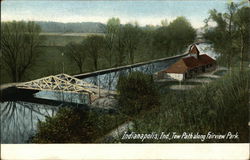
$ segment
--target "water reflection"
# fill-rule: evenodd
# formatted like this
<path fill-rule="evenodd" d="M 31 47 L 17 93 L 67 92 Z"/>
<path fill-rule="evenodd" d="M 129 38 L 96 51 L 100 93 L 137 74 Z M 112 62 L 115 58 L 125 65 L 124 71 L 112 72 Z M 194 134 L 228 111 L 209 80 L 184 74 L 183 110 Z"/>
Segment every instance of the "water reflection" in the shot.
<path fill-rule="evenodd" d="M 34 97 L 45 99 L 55 100 L 57 101 L 73 103 L 84 104 L 89 104 L 89 98 L 88 94 L 81 93 L 67 92 L 59 92 L 45 91 L 41 91 L 39 92 L 35 94 L 34 93 Z"/>
<path fill-rule="evenodd" d="M 175 58 L 177 59 L 166 60 L 168 61 L 157 62 L 141 66 L 131 68 L 127 69 L 120 70 L 115 72 L 112 72 L 96 76 L 85 78 L 83 80 L 88 82 L 99 86 L 102 88 L 110 90 L 115 90 L 116 88 L 117 82 L 120 75 L 125 75 L 129 73 L 134 71 L 138 71 L 142 72 L 146 74 L 154 74 L 154 73 L 162 70 L 165 69 L 172 64 L 176 62 L 179 58 Z"/>
<path fill-rule="evenodd" d="M 52 116 L 56 113 L 60 106 L 54 107 L 55 106 L 37 104 L 35 103 L 23 102 L 7 102 L 1 103 L 1 143 L 26 143 L 31 135 L 35 133 L 38 121 L 44 121 L 46 116 Z M 174 59 L 168 60 L 153 63 L 142 66 L 135 67 L 114 72 L 107 73 L 102 75 L 94 76 L 82 79 L 88 82 L 99 86 L 102 88 L 110 90 L 115 90 L 119 76 L 130 73 L 132 71 L 139 71 L 148 74 L 153 74 L 166 68 L 180 59 L 178 58 Z M 57 92 L 49 92 L 43 91 L 35 94 L 35 97 L 40 98 L 49 99 L 66 102 L 86 104 L 89 99 L 84 95 L 73 93 L 70 94 Z M 201 52 L 201 54 L 205 53 L 214 58 L 217 58 L 219 55 L 214 52 L 210 45 L 206 44 L 201 44 L 197 46 Z"/>
<path fill-rule="evenodd" d="M 132 67 L 128 69 L 125 69 L 114 72 L 112 72 L 96 76 L 85 78 L 83 80 L 96 85 L 100 85 L 100 87 L 105 89 L 114 90 L 116 89 L 117 82 L 120 75 L 125 74 L 125 75 L 133 71 L 138 71 L 142 72 L 146 74 L 153 74 L 160 71 L 165 69 L 180 59 L 181 58 L 176 58 L 174 59 L 166 60 L 145 65 L 136 67 Z M 197 46 L 200 51 L 200 54 L 206 54 L 215 59 L 217 59 L 220 55 L 214 51 L 212 44 L 202 43 L 198 45 Z"/>
<path fill-rule="evenodd" d="M 25 102 L 5 102 L 1 104 L 1 143 L 24 143 L 28 141 L 30 136 L 35 133 L 38 121 L 44 121 L 46 116 L 54 116 L 58 109 L 58 107 L 54 107 L 46 105 L 37 104 Z"/>

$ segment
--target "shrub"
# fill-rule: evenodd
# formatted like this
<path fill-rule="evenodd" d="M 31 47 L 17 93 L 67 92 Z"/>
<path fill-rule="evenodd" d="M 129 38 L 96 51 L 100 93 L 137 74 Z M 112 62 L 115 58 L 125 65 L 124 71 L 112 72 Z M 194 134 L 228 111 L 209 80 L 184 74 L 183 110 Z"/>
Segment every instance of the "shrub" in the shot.
<path fill-rule="evenodd" d="M 32 143 L 88 143 L 95 142 L 99 138 L 100 138 L 106 134 L 111 130 L 119 125 L 121 123 L 125 121 L 121 116 L 117 115 L 110 115 L 102 113 L 103 112 L 85 111 L 80 108 L 70 108 L 66 107 L 60 109 L 54 117 L 47 117 L 45 121 L 38 123 L 38 130 L 36 134 L 32 139 Z"/>
<path fill-rule="evenodd" d="M 157 107 L 157 111 L 146 113 L 143 118 L 136 118 L 133 123 L 137 124 L 133 131 L 139 133 L 149 133 L 154 132 L 158 133 L 165 132 L 176 132 L 180 134 L 184 132 L 206 134 L 210 131 L 217 134 L 226 134 L 230 132 L 234 133 L 238 132 L 239 139 L 221 139 L 223 140 L 216 139 L 206 140 L 203 142 L 248 142 L 249 132 L 248 124 L 249 118 L 249 99 L 250 77 L 249 72 L 242 72 L 238 73 L 233 73 L 227 75 L 221 79 L 215 81 L 192 89 L 187 91 L 179 92 L 175 92 L 173 91 L 161 96 L 161 105 Z M 163 141 L 155 140 L 149 140 L 144 142 L 197 142 L 202 142 L 199 140 L 174 140 L 170 141 L 162 140 Z M 135 141 L 125 141 L 130 143 Z"/>
<path fill-rule="evenodd" d="M 118 99 L 119 106 L 121 111 L 126 114 L 129 115 L 135 115 L 139 113 L 140 111 L 152 108 L 160 103 L 159 102 L 159 101 L 157 92 L 153 82 L 153 77 L 149 75 L 144 74 L 140 72 L 133 72 L 125 76 L 120 76 L 118 82 L 117 86 L 117 90 L 119 94 Z"/>

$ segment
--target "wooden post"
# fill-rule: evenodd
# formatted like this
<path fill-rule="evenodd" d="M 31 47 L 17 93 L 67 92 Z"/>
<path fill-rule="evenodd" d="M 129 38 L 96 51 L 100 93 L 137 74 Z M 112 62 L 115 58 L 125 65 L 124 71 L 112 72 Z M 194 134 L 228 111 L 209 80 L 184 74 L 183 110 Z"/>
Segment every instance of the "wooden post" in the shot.
<path fill-rule="evenodd" d="M 62 65 L 63 69 L 63 74 L 64 72 L 64 59 L 62 62 L 63 67 Z M 62 51 L 62 56 L 63 58 L 64 54 Z"/>
<path fill-rule="evenodd" d="M 92 104 L 91 94 L 89 92 L 88 94 L 89 100 L 89 104 Z"/>
<path fill-rule="evenodd" d="M 100 83 L 99 74 L 98 76 L 98 88 L 99 98 L 100 96 Z"/>

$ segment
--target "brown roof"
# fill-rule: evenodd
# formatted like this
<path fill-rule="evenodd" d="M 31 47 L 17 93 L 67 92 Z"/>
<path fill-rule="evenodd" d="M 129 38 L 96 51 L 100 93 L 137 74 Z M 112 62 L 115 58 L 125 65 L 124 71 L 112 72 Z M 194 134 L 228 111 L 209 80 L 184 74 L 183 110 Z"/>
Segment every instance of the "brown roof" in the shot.
<path fill-rule="evenodd" d="M 189 57 L 187 57 L 182 59 L 185 63 L 185 64 L 189 69 L 192 68 L 202 65 L 199 60 L 199 59 L 194 58 L 196 57 L 191 56 Z"/>
<path fill-rule="evenodd" d="M 170 73 L 185 73 L 188 69 L 188 68 L 182 58 L 181 60 L 180 60 L 173 64 L 168 68 L 163 72 Z"/>
<path fill-rule="evenodd" d="M 207 55 L 205 54 L 202 55 L 201 54 L 197 60 L 195 57 L 191 56 L 184 58 L 181 59 L 174 64 L 172 65 L 163 72 L 170 73 L 185 73 L 187 70 L 197 67 L 209 64 L 216 62 L 216 61 Z"/>
<path fill-rule="evenodd" d="M 199 56 L 199 60 L 203 66 L 204 65 L 211 64 L 216 62 L 214 59 L 209 56 L 205 54 L 203 54 Z"/>
<path fill-rule="evenodd" d="M 198 49 L 195 44 L 191 45 L 190 48 L 189 53 L 192 54 L 199 54 L 200 53 Z"/>

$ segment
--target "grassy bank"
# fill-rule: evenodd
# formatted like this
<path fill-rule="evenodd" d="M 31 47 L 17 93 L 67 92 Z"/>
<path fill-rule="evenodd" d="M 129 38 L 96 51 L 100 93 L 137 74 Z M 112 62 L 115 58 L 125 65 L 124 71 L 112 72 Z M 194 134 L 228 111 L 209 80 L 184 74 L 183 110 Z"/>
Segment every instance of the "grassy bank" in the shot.
<path fill-rule="evenodd" d="M 213 82 L 195 88 L 187 91 L 177 92 L 172 91 L 167 93 L 161 92 L 162 94 L 160 97 L 161 101 L 161 105 L 148 112 L 144 113 L 144 117 L 139 117 L 134 120 L 135 125 L 131 132 L 142 133 L 147 133 L 149 134 L 153 132 L 157 133 L 166 132 L 164 133 L 175 132 L 178 134 L 182 134 L 183 132 L 205 134 L 209 132 L 216 134 L 227 134 L 228 132 L 237 133 L 238 131 L 239 139 L 206 139 L 205 141 L 197 140 L 188 140 L 182 139 L 168 140 L 164 139 L 160 140 L 144 140 L 144 142 L 152 143 L 151 142 L 157 143 L 162 142 L 166 143 L 191 142 L 199 142 L 197 143 L 206 142 L 248 142 L 248 130 L 249 97 L 250 75 L 249 71 L 242 73 L 237 71 L 222 78 Z M 121 142 L 133 143 L 137 142 L 141 144 L 141 140 L 124 140 Z"/>
<path fill-rule="evenodd" d="M 105 34 L 99 33 L 41 33 L 41 37 L 46 40 L 40 45 L 45 46 L 64 46 L 71 42 L 79 43 L 83 42 L 81 41 L 88 36 L 94 35 L 98 35 L 102 36 Z"/>
<path fill-rule="evenodd" d="M 137 112 L 127 114 L 121 113 L 113 115 L 107 115 L 100 113 L 88 113 L 81 114 L 77 111 L 72 113 L 70 111 L 60 113 L 54 117 L 45 119 L 47 120 L 39 125 L 39 131 L 33 142 L 40 143 L 56 143 L 60 142 L 69 143 L 78 143 L 105 142 L 107 141 L 95 141 L 101 139 L 112 130 L 124 123 L 130 121 L 134 123 L 133 128 L 127 132 L 133 133 L 147 134 L 156 133 L 160 135 L 163 131 L 166 134 L 175 132 L 181 136 L 184 132 L 193 134 L 206 135 L 210 132 L 211 135 L 226 135 L 230 132 L 240 137 L 235 139 L 223 138 L 225 139 L 208 138 L 203 140 L 199 139 L 145 139 L 143 143 L 215 143 L 221 142 L 228 143 L 244 143 L 248 142 L 249 132 L 248 123 L 249 105 L 250 71 L 241 72 L 235 71 L 228 73 L 223 77 L 206 84 L 199 84 L 193 89 L 182 91 L 169 90 L 168 86 L 174 84 L 170 82 L 159 83 L 155 86 L 158 91 L 158 96 L 159 102 L 152 106 L 144 104 L 144 108 Z M 109 139 L 107 143 L 142 143 L 142 139 L 132 139 L 128 140 L 122 139 L 123 133 L 121 133 L 121 137 L 117 139 Z M 75 133 L 73 122 L 80 126 L 80 130 Z M 142 94 L 139 97 L 141 101 L 147 95 Z M 80 116 L 81 121 L 71 119 L 75 117 L 77 120 Z M 58 134 L 59 131 L 64 134 Z M 64 136 L 70 133 L 70 136 Z M 131 102 L 131 108 L 133 106 Z"/>

